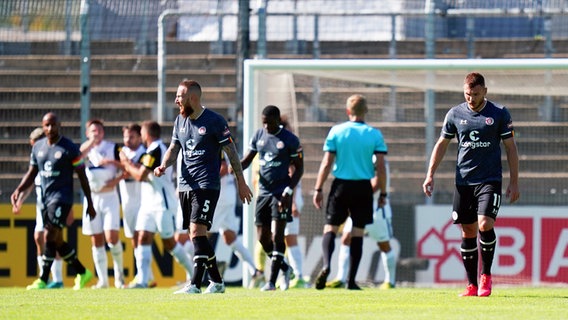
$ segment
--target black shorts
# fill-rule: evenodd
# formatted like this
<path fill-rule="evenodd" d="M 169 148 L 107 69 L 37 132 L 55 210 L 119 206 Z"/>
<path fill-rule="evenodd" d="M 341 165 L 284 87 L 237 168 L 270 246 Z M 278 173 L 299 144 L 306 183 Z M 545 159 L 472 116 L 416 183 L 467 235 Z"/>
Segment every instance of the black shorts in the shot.
<path fill-rule="evenodd" d="M 220 192 L 219 190 L 203 189 L 198 189 L 196 190 L 179 192 L 179 198 L 183 219 L 182 226 L 184 230 L 189 229 L 189 222 L 199 224 L 206 225 L 208 230 L 210 229 Z"/>
<path fill-rule="evenodd" d="M 460 186 L 456 185 L 454 194 L 452 218 L 455 224 L 470 224 L 478 221 L 478 215 L 487 216 L 496 219 L 500 207 L 502 194 L 501 189 L 502 185 L 501 182 L 489 182 L 483 184 L 468 186 Z"/>
<path fill-rule="evenodd" d="M 345 222 L 348 216 L 351 216 L 354 227 L 363 228 L 368 224 L 373 222 L 373 192 L 370 180 L 349 180 L 335 179 L 332 184 L 328 199 L 326 210 L 326 224 L 334 226 L 338 226 Z"/>
<path fill-rule="evenodd" d="M 281 213 L 279 210 L 279 200 L 276 196 L 270 195 L 259 195 L 257 199 L 255 217 L 255 225 L 260 226 L 270 226 L 272 221 L 284 221 L 291 222 L 292 220 L 291 208 L 285 208 Z"/>
<path fill-rule="evenodd" d="M 43 205 L 42 211 L 42 218 L 44 223 L 44 227 L 47 226 L 52 226 L 60 228 L 64 228 L 67 224 L 66 222 L 69 214 L 71 212 L 72 204 L 62 203 L 58 202 L 54 202 L 47 205 Z"/>

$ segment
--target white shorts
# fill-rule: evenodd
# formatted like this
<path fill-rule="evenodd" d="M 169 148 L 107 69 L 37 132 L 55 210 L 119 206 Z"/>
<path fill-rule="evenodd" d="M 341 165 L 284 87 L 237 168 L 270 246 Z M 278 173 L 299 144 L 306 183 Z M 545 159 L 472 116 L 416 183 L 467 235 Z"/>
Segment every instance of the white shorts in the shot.
<path fill-rule="evenodd" d="M 120 203 L 118 194 L 115 190 L 110 192 L 98 193 L 92 193 L 91 197 L 92 197 L 94 208 L 96 212 L 95 218 L 92 221 L 86 213 L 87 203 L 85 198 L 83 204 L 82 227 L 82 233 L 85 235 L 93 235 L 102 233 L 109 230 L 120 230 Z"/>
<path fill-rule="evenodd" d="M 138 231 L 146 231 L 154 233 L 159 233 L 162 239 L 168 239 L 174 237 L 175 225 L 175 215 L 172 210 L 152 211 L 147 211 L 142 207 L 137 218 L 135 230 Z"/>
<path fill-rule="evenodd" d="M 386 204 L 383 208 L 378 208 L 374 211 L 373 218 L 373 223 L 366 225 L 365 230 L 369 236 L 377 242 L 386 242 L 393 238 L 392 221 L 392 210 L 390 204 Z M 350 232 L 352 229 L 352 222 L 350 218 L 348 218 L 345 223 L 343 230 L 345 232 Z"/>
<path fill-rule="evenodd" d="M 299 216 L 297 217 L 293 217 L 293 221 L 292 222 L 288 222 L 285 229 L 285 236 L 292 235 L 298 235 L 300 230 L 300 218 Z M 295 191 L 294 196 L 294 202 L 298 211 L 298 212 L 302 213 L 303 211 L 304 203 L 301 186 L 302 185 L 298 184 Z"/>
<path fill-rule="evenodd" d="M 43 232 L 44 230 L 44 226 L 42 214 L 41 209 L 43 205 L 42 203 L 42 199 L 41 195 L 42 189 L 36 185 L 35 189 L 36 195 L 36 226 L 35 224 L 34 232 Z"/>
<path fill-rule="evenodd" d="M 136 225 L 136 221 L 140 207 L 140 183 L 136 181 L 130 182 L 122 182 L 126 186 L 120 188 L 121 192 L 121 203 L 123 215 L 123 227 L 124 233 L 126 238 L 132 238 L 135 230 Z"/>
<path fill-rule="evenodd" d="M 297 235 L 299 234 L 300 224 L 300 217 L 293 217 L 293 221 L 291 222 L 287 222 L 284 235 L 286 236 L 291 235 Z"/>
<path fill-rule="evenodd" d="M 175 231 L 179 233 L 186 232 L 187 232 L 187 229 L 183 229 L 183 213 L 178 199 L 177 209 L 175 217 Z"/>
<path fill-rule="evenodd" d="M 36 204 L 36 222 L 34 230 L 34 232 L 43 232 L 44 230 L 44 226 L 42 214 L 41 209 L 41 204 Z"/>
<path fill-rule="evenodd" d="M 236 215 L 235 211 L 236 207 L 236 188 L 233 183 L 229 185 L 225 184 L 221 188 L 217 205 L 214 214 L 210 231 L 213 232 L 219 232 L 221 233 L 225 230 L 231 230 L 238 233 L 240 226 L 240 219 Z"/>

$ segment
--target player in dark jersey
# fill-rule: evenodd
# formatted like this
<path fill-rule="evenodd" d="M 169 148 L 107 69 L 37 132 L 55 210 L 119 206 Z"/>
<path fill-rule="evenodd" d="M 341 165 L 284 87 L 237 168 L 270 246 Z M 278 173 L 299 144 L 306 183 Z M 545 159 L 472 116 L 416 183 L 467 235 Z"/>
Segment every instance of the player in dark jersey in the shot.
<path fill-rule="evenodd" d="M 252 193 L 245 181 L 237 152 L 226 120 L 219 114 L 201 105 L 201 86 L 194 80 L 184 80 L 178 86 L 175 102 L 180 112 L 175 121 L 171 143 L 165 154 L 160 166 L 154 169 L 154 174 L 159 177 L 164 174 L 167 167 L 176 164 L 178 154 L 181 149 L 183 158 L 178 181 L 179 198 L 183 214 L 183 229 L 189 229 L 190 236 L 194 245 L 194 270 L 191 282 L 175 293 L 185 293 L 192 294 L 201 293 L 202 278 L 207 269 L 211 282 L 204 293 L 223 293 L 226 288 L 217 267 L 215 253 L 207 238 L 207 231 L 210 229 L 220 190 L 220 151 L 225 152 L 235 174 L 240 200 L 250 204 Z"/>
<path fill-rule="evenodd" d="M 491 270 L 496 244 L 494 225 L 501 202 L 502 174 L 500 141 L 505 147 L 509 169 L 509 184 L 505 193 L 512 204 L 519 199 L 518 177 L 519 163 L 517 149 L 514 138 L 514 131 L 511 116 L 506 108 L 486 99 L 487 90 L 483 76 L 478 73 L 470 73 L 464 79 L 464 95 L 466 102 L 451 108 L 446 115 L 441 134 L 433 150 L 423 188 L 425 195 L 431 196 L 434 189 L 434 175 L 445 154 L 451 139 L 458 137 L 458 149 L 452 219 L 462 226 L 462 236 L 461 253 L 468 280 L 468 286 L 460 296 L 490 296 L 492 287 Z M 481 255 L 482 267 L 478 287 L 478 251 Z M 479 231 L 480 250 L 478 250 L 477 236 Z"/>
<path fill-rule="evenodd" d="M 241 161 L 243 168 L 248 168 L 257 154 L 259 154 L 259 193 L 257 200 L 255 223 L 257 227 L 258 238 L 264 250 L 272 258 L 271 274 L 269 280 L 261 290 L 266 291 L 272 291 L 276 289 L 276 281 L 280 269 L 284 274 L 284 282 L 280 285 L 281 290 L 287 290 L 293 273 L 292 269 L 284 260 L 284 255 L 286 248 L 284 233 L 287 221 L 292 219 L 292 200 L 293 191 L 299 182 L 303 174 L 303 152 L 298 137 L 286 129 L 281 123 L 280 111 L 276 106 L 270 105 L 265 107 L 262 113 L 263 128 L 257 130 L 250 142 L 249 151 Z M 288 169 L 291 165 L 295 167 L 291 176 Z"/>
<path fill-rule="evenodd" d="M 92 273 L 79 261 L 75 249 L 63 240 L 62 229 L 66 224 L 67 217 L 73 204 L 73 172 L 76 172 L 86 199 L 87 207 L 86 213 L 93 219 L 96 215 L 91 196 L 91 192 L 85 172 L 83 161 L 79 147 L 67 138 L 60 135 L 60 123 L 55 113 L 47 113 L 42 120 L 42 127 L 46 137 L 37 141 L 33 146 L 29 168 L 22 180 L 11 196 L 12 205 L 14 205 L 28 187 L 34 183 L 34 179 L 38 173 L 41 177 L 42 195 L 42 213 L 46 238 L 40 277 L 27 287 L 28 290 L 39 289 L 45 289 L 49 276 L 50 269 L 57 253 L 78 273 L 75 281 L 74 290 L 82 289 L 92 277 Z"/>

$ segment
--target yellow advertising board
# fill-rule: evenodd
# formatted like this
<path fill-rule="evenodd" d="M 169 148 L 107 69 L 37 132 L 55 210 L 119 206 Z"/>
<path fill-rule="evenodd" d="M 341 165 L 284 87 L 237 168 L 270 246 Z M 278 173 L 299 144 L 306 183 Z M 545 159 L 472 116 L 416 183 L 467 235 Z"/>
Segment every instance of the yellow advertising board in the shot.
<path fill-rule="evenodd" d="M 36 212 L 35 204 L 25 204 L 20 214 L 14 215 L 10 204 L 0 204 L 0 286 L 26 286 L 39 277 L 36 254 L 37 250 L 34 240 L 34 233 Z M 185 281 L 185 271 L 173 258 L 168 252 L 164 252 L 159 236 L 156 236 L 153 246 L 153 259 L 152 266 L 155 279 L 159 286 L 168 287 L 174 286 Z M 95 274 L 93 262 L 90 237 L 82 234 L 81 225 L 82 205 L 74 205 L 73 209 L 74 215 L 74 221 L 70 227 L 64 229 L 64 237 L 72 246 L 76 246 L 78 255 L 81 262 Z M 131 280 L 135 273 L 135 264 L 132 245 L 130 239 L 126 238 L 121 228 L 120 235 L 124 248 L 124 271 L 127 283 Z M 72 287 L 75 274 L 73 270 L 64 263 L 63 269 L 64 283 L 65 287 Z M 109 283 L 114 284 L 112 257 L 108 251 L 108 265 Z M 91 285 L 96 284 L 96 279 L 93 279 Z"/>

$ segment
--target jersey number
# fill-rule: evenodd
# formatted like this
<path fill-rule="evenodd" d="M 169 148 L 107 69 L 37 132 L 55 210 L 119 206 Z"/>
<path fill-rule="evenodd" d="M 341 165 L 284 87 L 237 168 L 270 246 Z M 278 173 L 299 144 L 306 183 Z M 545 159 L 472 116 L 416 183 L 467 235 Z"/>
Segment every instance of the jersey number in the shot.
<path fill-rule="evenodd" d="M 210 208 L 210 200 L 205 200 L 205 202 L 204 202 L 202 211 L 204 212 L 208 212 Z"/>

